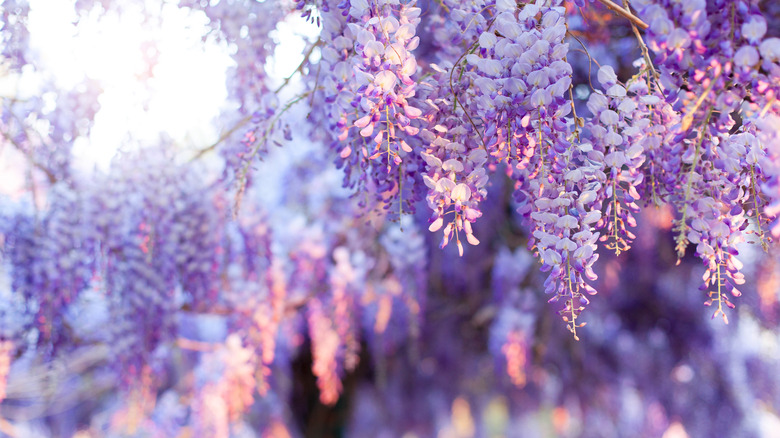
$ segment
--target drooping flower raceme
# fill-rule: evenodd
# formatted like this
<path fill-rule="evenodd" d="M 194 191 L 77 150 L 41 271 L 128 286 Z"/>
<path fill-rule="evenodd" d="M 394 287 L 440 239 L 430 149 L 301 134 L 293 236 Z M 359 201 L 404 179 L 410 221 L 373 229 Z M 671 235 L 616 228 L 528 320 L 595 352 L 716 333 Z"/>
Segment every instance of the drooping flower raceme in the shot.
<path fill-rule="evenodd" d="M 412 153 L 411 139 L 420 131 L 414 122 L 421 114 L 421 110 L 409 102 L 415 95 L 417 84 L 413 78 L 417 73 L 418 66 L 413 52 L 420 42 L 416 32 L 421 10 L 412 3 L 385 0 L 344 2 L 338 10 L 322 11 L 323 29 L 320 39 L 326 42 L 319 67 L 308 78 L 315 94 L 313 101 L 316 109 L 310 117 L 323 119 L 331 129 L 331 147 L 338 155 L 337 161 L 345 169 L 345 185 L 366 192 L 367 199 L 364 206 L 388 211 L 393 215 L 412 211 L 415 195 L 410 190 L 420 180 L 415 171 L 419 166 L 420 156 Z"/>
<path fill-rule="evenodd" d="M 516 17 L 511 11 L 502 12 L 496 19 L 498 31 L 513 38 L 512 44 L 518 44 L 520 59 L 512 65 L 513 76 L 525 75 L 526 92 L 513 96 L 514 102 L 526 111 L 519 120 L 515 119 L 506 132 L 511 176 L 516 181 L 515 197 L 519 205 L 518 211 L 525 217 L 531 228 L 529 247 L 533 247 L 543 263 L 542 270 L 550 272 L 545 283 L 545 292 L 552 295 L 551 301 L 564 300 L 564 308 L 559 312 L 576 338 L 577 318 L 588 302 L 585 294 L 595 294 L 595 289 L 587 283 L 597 278 L 591 267 L 598 257 L 595 243 L 599 236 L 593 226 L 602 217 L 595 193 L 601 188 L 600 177 L 602 156 L 588 143 L 573 144 L 578 134 L 567 119 L 572 107 L 565 97 L 571 83 L 571 67 L 564 59 L 569 47 L 563 41 L 566 31 L 562 7 L 542 5 L 525 5 Z"/>
<path fill-rule="evenodd" d="M 598 78 L 605 91 L 598 90 L 590 95 L 587 106 L 593 117 L 586 124 L 584 128 L 594 148 L 603 158 L 594 162 L 604 164 L 599 173 L 601 188 L 596 194 L 599 205 L 606 204 L 603 216 L 595 227 L 606 230 L 599 240 L 607 242 L 606 247 L 618 254 L 630 248 L 631 242 L 635 237 L 628 227 L 636 227 L 636 220 L 634 216 L 639 210 L 637 203 L 640 199 L 638 188 L 642 187 L 645 175 L 641 170 L 645 161 L 644 142 L 650 121 L 647 116 L 648 105 L 658 101 L 658 98 L 647 95 L 647 84 L 642 77 L 632 78 L 631 82 L 625 86 L 617 82 L 617 77 L 612 67 L 604 66 L 598 71 Z"/>
<path fill-rule="evenodd" d="M 776 98 L 779 84 L 772 66 L 776 61 L 773 48 L 780 47 L 773 37 L 764 40 L 767 22 L 753 3 L 741 1 L 729 2 L 720 0 L 715 2 L 635 1 L 640 16 L 650 25 L 647 30 L 650 50 L 656 51 L 659 75 L 652 84 L 681 116 L 679 124 L 674 124 L 674 118 L 653 119 L 655 131 L 665 121 L 671 135 L 666 137 L 667 145 L 649 152 L 654 198 L 672 204 L 680 215 L 674 228 L 678 257 L 682 257 L 689 242 L 697 245 L 697 255 L 702 258 L 706 267 L 703 288 L 713 287 L 708 304 L 718 303 L 715 315 L 722 313 L 722 304 L 733 306 L 722 292 L 729 289 L 736 297 L 740 293 L 733 287 L 743 282 L 735 244 L 744 240 L 744 233 L 750 218 L 755 222 L 758 238 L 766 249 L 767 237 L 762 230 L 771 218 L 765 211 L 766 201 L 759 188 L 767 178 L 765 160 L 767 149 L 757 139 L 761 138 L 759 119 L 769 113 L 777 113 Z M 656 154 L 665 147 L 669 153 Z"/>

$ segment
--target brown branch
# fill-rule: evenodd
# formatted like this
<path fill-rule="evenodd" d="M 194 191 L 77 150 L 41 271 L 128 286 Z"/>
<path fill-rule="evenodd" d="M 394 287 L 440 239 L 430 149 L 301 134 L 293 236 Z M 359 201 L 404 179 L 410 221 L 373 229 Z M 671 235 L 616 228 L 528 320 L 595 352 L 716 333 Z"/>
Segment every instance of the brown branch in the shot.
<path fill-rule="evenodd" d="M 610 0 L 597 0 L 610 9 L 617 13 L 619 15 L 629 20 L 635 25 L 643 30 L 647 29 L 649 26 L 639 18 L 632 14 L 633 13 Z"/>
<path fill-rule="evenodd" d="M 6 140 L 14 146 L 18 150 L 25 155 L 28 160 L 32 165 L 45 173 L 51 185 L 52 184 L 56 183 L 57 179 L 50 169 L 49 169 L 44 165 L 36 160 L 33 156 L 32 150 L 27 150 L 17 143 L 9 133 L 5 131 L 1 131 Z M 19 125 L 20 128 L 29 139 L 29 136 L 24 122 L 13 110 L 13 106 L 20 101 L 13 97 L 9 102 L 8 111 L 13 117 Z M 45 143 L 45 139 L 40 135 L 42 143 Z"/>
<path fill-rule="evenodd" d="M 231 136 L 239 129 L 248 123 L 254 116 L 250 114 L 237 122 L 234 126 L 224 133 L 212 144 L 198 151 L 190 160 L 190 162 L 197 160 L 207 153 L 215 149 L 220 144 L 226 140 Z M 291 80 L 297 73 L 301 72 L 313 52 L 314 48 L 321 45 L 321 40 L 319 39 L 314 42 L 304 55 L 303 59 L 294 72 L 287 77 L 280 86 L 273 91 L 273 94 L 278 94 L 282 89 L 288 85 Z"/>
<path fill-rule="evenodd" d="M 589 59 L 588 70 L 588 80 L 591 90 L 595 90 L 592 83 L 591 79 L 592 73 L 592 66 L 594 61 L 598 67 L 601 68 L 600 64 L 595 60 L 591 56 L 583 42 L 573 33 L 567 29 L 567 34 L 576 40 L 582 47 L 582 49 L 572 49 L 572 51 L 580 51 L 586 55 Z"/>
<path fill-rule="evenodd" d="M 253 115 L 248 115 L 235 124 L 232 128 L 225 132 L 212 144 L 204 148 L 199 150 L 190 160 L 190 162 L 195 161 L 200 158 L 207 153 L 213 150 L 220 144 L 227 139 L 252 119 Z"/>
<path fill-rule="evenodd" d="M 178 347 L 182 349 L 193 351 L 203 352 L 207 352 L 214 351 L 218 346 L 219 344 L 200 341 L 193 340 L 182 337 L 178 337 L 175 342 Z"/>
<path fill-rule="evenodd" d="M 642 54 L 652 77 L 652 79 L 659 91 L 663 91 L 659 81 L 659 75 L 656 70 L 650 57 L 649 51 L 647 46 L 643 40 L 642 36 L 638 29 L 636 25 L 632 21 L 632 30 L 638 42 Z M 628 0 L 623 0 L 624 5 L 627 11 L 629 8 Z"/>
<path fill-rule="evenodd" d="M 25 155 L 25 156 L 32 165 L 42 171 L 47 177 L 48 181 L 52 184 L 56 183 L 57 179 L 50 169 L 45 166 L 33 158 L 31 151 L 26 150 L 13 139 L 7 132 L 3 131 L 2 133 L 6 140 L 11 144 L 18 150 Z"/>
<path fill-rule="evenodd" d="M 296 69 L 294 70 L 274 92 L 274 94 L 278 94 L 285 86 L 289 84 L 290 80 L 298 73 L 302 71 L 312 53 L 315 48 L 321 45 L 322 41 L 318 38 L 307 51 L 304 55 L 303 59 Z"/>
<path fill-rule="evenodd" d="M 246 188 L 248 174 L 250 170 L 252 162 L 262 148 L 266 143 L 273 131 L 273 127 L 289 109 L 309 95 L 317 91 L 317 89 L 314 89 L 302 94 L 288 102 L 276 115 L 270 122 L 262 137 L 259 141 L 255 141 L 246 159 L 244 164 L 238 172 L 237 177 L 238 186 L 233 208 L 233 218 L 238 218 L 238 213 L 243 195 Z"/>

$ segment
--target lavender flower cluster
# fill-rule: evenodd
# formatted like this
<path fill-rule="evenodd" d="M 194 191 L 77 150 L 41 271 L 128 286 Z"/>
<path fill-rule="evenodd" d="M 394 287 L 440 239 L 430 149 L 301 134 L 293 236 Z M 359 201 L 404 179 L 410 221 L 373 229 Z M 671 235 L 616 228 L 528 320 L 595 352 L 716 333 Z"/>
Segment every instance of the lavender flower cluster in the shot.
<path fill-rule="evenodd" d="M 307 82 L 313 95 L 310 119 L 329 128 L 327 140 L 336 156 L 336 163 L 345 170 L 344 184 L 363 192 L 362 206 L 368 211 L 373 210 L 388 212 L 394 217 L 413 212 L 420 180 L 421 157 L 412 151 L 420 128 L 414 123 L 423 112 L 413 101 L 417 88 L 417 62 L 413 53 L 420 41 L 416 34 L 421 10 L 412 3 L 393 1 L 344 1 L 336 8 L 321 9 L 323 31 L 319 38 L 323 45 L 321 62 L 309 71 Z"/>
<path fill-rule="evenodd" d="M 355 436 L 503 436 L 555 434 L 562 436 L 658 436 L 686 430 L 691 436 L 758 435 L 780 419 L 777 269 L 775 237 L 780 235 L 780 48 L 778 9 L 750 0 L 639 0 L 605 9 L 597 2 L 550 0 L 407 1 L 403 0 L 197 1 L 181 0 L 179 6 L 206 14 L 210 37 L 226 42 L 237 61 L 229 76 L 232 127 L 217 145 L 196 155 L 221 161 L 215 174 L 180 157 L 167 143 L 118 154 L 108 172 L 79 172 L 73 164 L 72 144 L 86 136 L 99 108 L 95 84 L 32 99 L 2 99 L 1 140 L 24 160 L 28 194 L 0 194 L 0 428 L 29 426 L 31 399 L 40 394 L 45 435 L 86 430 L 101 436 L 296 436 L 345 427 Z M 296 73 L 275 90 L 265 66 L 276 48 L 270 33 L 290 14 L 301 14 L 321 28 Z M 5 2 L 0 8 L 3 65 L 14 72 L 31 63 L 27 49 L 26 2 Z M 581 33 L 583 19 L 590 28 L 635 47 L 635 59 L 599 56 L 599 42 Z M 758 290 L 760 305 L 729 312 L 735 297 Z M 706 304 L 732 326 L 710 324 L 698 293 L 680 289 L 707 290 Z M 279 98 L 300 72 L 301 91 L 284 105 Z M 119 7 L 107 2 L 78 1 L 78 10 Z M 23 383 L 41 374 L 48 388 L 28 389 Z M 88 404 L 58 396 L 69 392 L 98 400 Z M 267 144 L 295 141 L 295 146 L 270 152 Z M 58 412 L 78 412 L 78 424 L 65 422 Z M 70 374 L 63 378 L 50 363 L 66 363 Z M 299 125 L 312 142 L 291 133 Z"/>

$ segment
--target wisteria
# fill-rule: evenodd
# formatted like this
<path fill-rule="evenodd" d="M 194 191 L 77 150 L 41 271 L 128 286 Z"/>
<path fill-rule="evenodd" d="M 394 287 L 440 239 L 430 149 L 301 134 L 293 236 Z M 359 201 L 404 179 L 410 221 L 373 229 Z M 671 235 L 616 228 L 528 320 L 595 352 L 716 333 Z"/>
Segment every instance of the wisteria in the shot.
<path fill-rule="evenodd" d="M 42 0 L 13 0 L 0 5 L 0 436 L 176 436 L 255 437 L 407 436 L 772 436 L 780 427 L 778 248 L 780 215 L 780 7 L 760 0 L 473 0 L 282 0 L 76 1 L 66 4 L 73 37 L 99 21 L 139 11 L 144 33 L 178 14 L 198 45 L 230 58 L 221 83 L 200 84 L 225 90 L 224 105 L 208 130 L 191 120 L 187 135 L 128 133 L 106 165 L 79 162 L 104 139 L 106 114 L 117 105 L 108 80 L 49 68 L 57 63 L 39 47 Z M 163 37 L 155 33 L 139 45 L 137 80 L 150 92 L 164 88 Z M 174 116 L 194 119 L 180 96 Z M 144 96 L 143 111 L 162 117 Z"/>
<path fill-rule="evenodd" d="M 417 72 L 417 63 L 413 52 L 419 43 L 419 37 L 415 36 L 421 10 L 412 3 L 401 5 L 397 2 L 380 2 L 346 2 L 335 9 L 323 10 L 323 30 L 319 39 L 324 45 L 321 64 L 308 72 L 313 79 L 313 99 L 321 99 L 322 105 L 313 105 L 317 110 L 309 118 L 320 117 L 330 130 L 331 147 L 337 154 L 337 160 L 345 169 L 345 184 L 365 192 L 364 207 L 391 211 L 399 216 L 412 211 L 415 199 L 408 191 L 420 179 L 414 175 L 420 161 L 419 155 L 411 155 L 413 141 L 406 136 L 416 136 L 420 129 L 413 123 L 421 114 L 421 109 L 414 106 L 409 100 L 414 97 L 417 84 L 412 78 Z"/>

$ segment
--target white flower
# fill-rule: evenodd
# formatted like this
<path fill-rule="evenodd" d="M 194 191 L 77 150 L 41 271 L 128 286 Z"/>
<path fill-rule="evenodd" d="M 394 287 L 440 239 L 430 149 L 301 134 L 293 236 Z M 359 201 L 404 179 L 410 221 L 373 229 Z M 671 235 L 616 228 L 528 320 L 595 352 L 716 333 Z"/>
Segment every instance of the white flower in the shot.
<path fill-rule="evenodd" d="M 402 44 L 398 43 L 394 43 L 386 48 L 384 53 L 385 57 L 385 61 L 393 65 L 399 65 L 403 64 L 405 60 L 409 57 L 407 51 Z"/>
<path fill-rule="evenodd" d="M 584 177 L 584 176 L 583 172 L 579 169 L 573 169 L 568 172 L 565 175 L 564 179 L 567 181 L 576 182 L 574 183 L 581 181 Z"/>
<path fill-rule="evenodd" d="M 465 169 L 464 168 L 463 164 L 456 159 L 450 159 L 443 163 L 442 168 L 443 170 L 449 172 L 447 171 L 461 172 Z"/>
<path fill-rule="evenodd" d="M 363 52 L 364 55 L 369 58 L 373 58 L 375 56 L 380 56 L 384 53 L 385 49 L 384 45 L 378 41 L 369 41 L 365 46 Z"/>
<path fill-rule="evenodd" d="M 629 99 L 625 99 L 619 104 L 618 109 L 621 113 L 628 114 L 632 113 L 637 107 L 637 105 L 634 101 Z"/>
<path fill-rule="evenodd" d="M 480 71 L 487 75 L 494 76 L 500 76 L 503 70 L 503 66 L 499 60 L 489 59 L 481 59 L 477 65 Z"/>
<path fill-rule="evenodd" d="M 746 67 L 750 67 L 756 65 L 759 61 L 759 56 L 758 52 L 754 47 L 750 46 L 743 46 L 738 50 L 734 56 L 734 61 L 736 65 Z"/>
<path fill-rule="evenodd" d="M 538 89 L 532 94 L 530 102 L 533 107 L 538 108 L 549 105 L 552 100 L 552 96 L 550 92 L 546 89 Z"/>
<path fill-rule="evenodd" d="M 587 104 L 588 109 L 594 114 L 598 114 L 602 110 L 608 107 L 608 100 L 603 94 L 599 92 L 595 92 L 590 95 Z"/>
<path fill-rule="evenodd" d="M 497 92 L 498 88 L 498 84 L 493 80 L 489 78 L 483 77 L 479 77 L 473 82 L 480 90 L 483 94 L 487 95 L 491 95 Z"/>
<path fill-rule="evenodd" d="M 468 160 L 476 166 L 480 166 L 487 161 L 487 152 L 483 149 L 475 149 L 470 152 L 468 156 Z"/>
<path fill-rule="evenodd" d="M 522 28 L 517 23 L 517 21 L 512 14 L 513 13 L 506 12 L 500 13 L 496 19 L 495 24 L 496 30 L 505 37 L 511 40 L 516 40 L 522 33 Z"/>
<path fill-rule="evenodd" d="M 382 31 L 386 34 L 390 34 L 395 32 L 399 28 L 399 23 L 397 19 L 393 16 L 389 16 L 381 19 L 381 27 Z"/>
<path fill-rule="evenodd" d="M 549 78 L 544 70 L 536 70 L 528 74 L 526 81 L 529 85 L 538 88 L 546 88 L 549 84 Z"/>
<path fill-rule="evenodd" d="M 494 33 L 487 31 L 489 32 L 484 32 L 480 35 L 479 39 L 479 43 L 482 48 L 489 49 L 493 47 L 497 43 L 497 38 Z"/>
<path fill-rule="evenodd" d="M 598 79 L 601 84 L 606 87 L 615 84 L 617 81 L 617 76 L 612 67 L 608 65 L 605 65 L 600 68 L 598 72 Z"/>
<path fill-rule="evenodd" d="M 622 86 L 618 84 L 615 84 L 608 89 L 606 94 L 613 97 L 625 97 L 626 95 L 626 89 Z"/>
<path fill-rule="evenodd" d="M 575 250 L 574 255 L 573 253 L 574 258 L 582 260 L 589 260 L 590 258 L 593 254 L 593 247 L 590 245 L 585 245 Z"/>
<path fill-rule="evenodd" d="M 562 60 L 564 56 L 568 53 L 568 49 L 569 45 L 568 43 L 563 43 L 561 44 L 556 44 L 553 49 L 550 55 L 550 59 Z"/>
<path fill-rule="evenodd" d="M 753 15 L 748 22 L 743 23 L 741 28 L 742 36 L 752 43 L 756 43 L 758 41 L 763 37 L 767 30 L 767 25 L 765 20 L 762 16 Z"/>
<path fill-rule="evenodd" d="M 563 239 L 559 240 L 555 247 L 557 250 L 573 251 L 577 249 L 577 245 L 571 240 L 567 238 L 561 238 Z"/>
<path fill-rule="evenodd" d="M 615 168 L 621 168 L 626 161 L 624 153 L 620 151 L 616 151 L 608 154 L 604 160 L 607 166 Z"/>
<path fill-rule="evenodd" d="M 550 43 L 546 40 L 537 40 L 533 45 L 530 50 L 532 52 L 540 56 L 548 54 L 550 47 Z"/>
<path fill-rule="evenodd" d="M 619 120 L 619 116 L 615 111 L 611 110 L 607 110 L 602 112 L 599 116 L 601 122 L 606 125 L 612 125 L 617 124 Z"/>
<path fill-rule="evenodd" d="M 431 232 L 435 232 L 439 230 L 442 227 L 443 223 L 443 219 L 442 217 L 438 217 L 429 227 L 429 231 Z"/>
<path fill-rule="evenodd" d="M 578 227 L 578 223 L 577 219 L 573 216 L 569 215 L 564 216 L 559 218 L 556 223 L 556 227 L 567 229 L 572 229 Z"/>
<path fill-rule="evenodd" d="M 512 12 L 515 10 L 516 6 L 516 2 L 513 0 L 499 0 L 497 1 L 496 2 L 496 10 L 500 12 Z"/>
<path fill-rule="evenodd" d="M 368 30 L 360 27 L 356 34 L 356 39 L 358 43 L 364 46 L 376 39 L 374 34 Z"/>
<path fill-rule="evenodd" d="M 600 210 L 591 210 L 591 211 L 587 213 L 583 219 L 583 224 L 591 224 L 596 222 L 600 220 L 602 215 Z M 593 192 L 594 194 L 594 200 L 595 198 L 595 192 Z"/>
<path fill-rule="evenodd" d="M 760 52 L 762 57 L 766 60 L 770 62 L 776 62 L 780 61 L 780 38 L 768 38 L 761 43 L 759 47 Z"/>
<path fill-rule="evenodd" d="M 690 44 L 690 37 L 687 31 L 683 29 L 679 28 L 675 28 L 669 35 L 667 39 L 667 45 L 671 48 L 675 49 L 680 48 L 687 48 Z"/>
<path fill-rule="evenodd" d="M 540 10 L 540 6 L 537 4 L 531 4 L 529 1 L 523 8 L 518 15 L 518 20 L 524 21 L 537 15 Z"/>
<path fill-rule="evenodd" d="M 571 78 L 568 76 L 564 76 L 557 81 L 553 84 L 548 87 L 548 91 L 549 90 L 553 96 L 563 97 L 568 90 L 571 83 Z"/>
<path fill-rule="evenodd" d="M 399 27 L 395 34 L 395 38 L 400 42 L 404 42 L 410 39 L 415 36 L 415 26 L 411 24 L 406 24 Z"/>
<path fill-rule="evenodd" d="M 623 137 L 619 134 L 615 132 L 610 127 L 610 131 L 605 135 L 604 142 L 608 145 L 616 146 L 622 144 L 623 142 Z"/>
<path fill-rule="evenodd" d="M 404 62 L 402 67 L 399 71 L 399 75 L 400 74 L 407 77 L 411 76 L 416 72 L 417 68 L 416 57 L 408 57 Z"/>
<path fill-rule="evenodd" d="M 564 24 L 560 24 L 552 27 L 545 28 L 542 34 L 542 38 L 550 43 L 554 43 L 561 42 L 566 33 L 566 28 Z"/>
<path fill-rule="evenodd" d="M 455 183 L 451 180 L 446 178 L 442 178 L 437 181 L 436 186 L 436 190 L 441 193 L 450 193 L 456 187 Z"/>
<path fill-rule="evenodd" d="M 471 195 L 471 190 L 468 185 L 461 183 L 453 188 L 451 194 L 451 199 L 458 204 L 462 204 L 466 202 L 470 199 Z"/>
<path fill-rule="evenodd" d="M 351 7 L 349 12 L 351 16 L 357 18 L 361 18 L 369 9 L 367 0 L 354 0 L 349 3 Z"/>
<path fill-rule="evenodd" d="M 562 260 L 561 255 L 551 249 L 548 249 L 543 252 L 543 260 L 545 264 L 552 265 L 559 265 Z M 576 249 L 576 244 L 575 247 Z"/>
<path fill-rule="evenodd" d="M 378 87 L 385 93 L 392 91 L 397 83 L 398 79 L 394 73 L 390 71 L 385 70 L 378 73 L 377 74 L 374 79 L 374 84 Z"/>
<path fill-rule="evenodd" d="M 435 168 L 441 168 L 442 166 L 442 160 L 437 157 L 433 155 L 429 154 L 425 152 L 422 152 L 421 155 L 428 165 L 429 166 Z"/>

